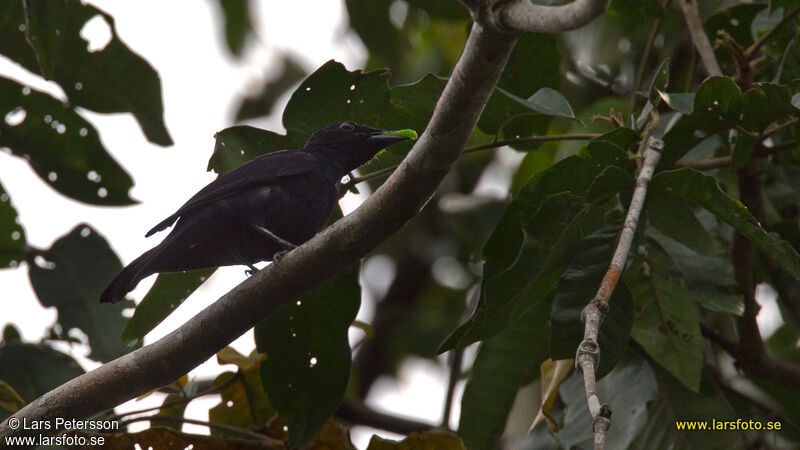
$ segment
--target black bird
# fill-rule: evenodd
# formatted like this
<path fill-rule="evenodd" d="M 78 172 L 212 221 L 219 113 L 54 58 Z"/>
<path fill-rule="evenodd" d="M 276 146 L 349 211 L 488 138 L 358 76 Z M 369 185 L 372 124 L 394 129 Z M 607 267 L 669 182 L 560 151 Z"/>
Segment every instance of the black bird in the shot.
<path fill-rule="evenodd" d="M 348 122 L 340 122 L 313 133 L 302 149 L 280 151 L 260 156 L 219 177 L 198 192 L 174 213 L 158 224 L 145 235 L 149 236 L 176 224 L 168 236 L 159 244 L 126 266 L 101 294 L 100 303 L 117 303 L 143 279 L 154 273 L 183 271 L 211 267 L 242 264 L 250 266 L 261 261 L 272 261 L 276 255 L 289 250 L 313 237 L 325 223 L 338 199 L 339 182 L 344 176 L 370 160 L 383 148 L 416 136 L 412 131 L 390 132 Z"/>

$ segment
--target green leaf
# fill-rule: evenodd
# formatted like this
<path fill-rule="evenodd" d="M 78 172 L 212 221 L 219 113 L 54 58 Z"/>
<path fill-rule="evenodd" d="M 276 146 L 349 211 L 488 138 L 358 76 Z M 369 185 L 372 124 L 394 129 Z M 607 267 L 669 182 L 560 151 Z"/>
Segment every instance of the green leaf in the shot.
<path fill-rule="evenodd" d="M 207 268 L 198 270 L 176 273 L 165 273 L 159 274 L 154 284 L 136 308 L 133 315 L 128 321 L 120 336 L 121 340 L 133 340 L 142 338 L 160 323 L 213 274 L 216 268 Z"/>
<path fill-rule="evenodd" d="M 745 48 L 753 43 L 751 32 L 751 24 L 758 13 L 762 10 L 767 10 L 764 4 L 741 4 L 728 8 L 720 8 L 720 12 L 712 15 L 706 20 L 704 28 L 709 37 L 716 37 L 719 31 L 724 31 L 730 35 L 736 43 Z"/>
<path fill-rule="evenodd" d="M 519 97 L 527 98 L 543 88 L 559 89 L 562 78 L 562 73 L 559 63 L 561 59 L 558 47 L 558 38 L 552 34 L 524 33 L 517 42 L 502 75 L 498 83 L 498 87 Z"/>
<path fill-rule="evenodd" d="M 646 216 L 649 224 L 653 226 L 665 235 L 702 254 L 708 255 L 724 253 L 724 247 L 706 231 L 693 212 L 689 204 L 684 199 L 673 193 L 661 190 L 650 190 L 647 195 L 646 206 Z"/>
<path fill-rule="evenodd" d="M 86 334 L 91 351 L 89 356 L 97 361 L 107 362 L 125 353 L 129 348 L 118 338 L 127 321 L 121 311 L 133 306 L 133 302 L 125 300 L 113 305 L 103 305 L 98 302 L 100 294 L 113 277 L 122 269 L 122 265 L 104 238 L 86 224 L 80 224 L 68 234 L 60 238 L 46 251 L 29 255 L 28 260 L 30 281 L 42 305 L 46 307 L 55 307 L 58 312 L 58 322 L 64 330 L 63 336 L 71 328 L 78 328 Z"/>
<path fill-rule="evenodd" d="M 737 170 L 746 166 L 751 160 L 757 144 L 759 140 L 757 136 L 749 135 L 745 133 L 739 133 L 735 139 L 735 144 L 731 156 L 731 164 L 730 166 L 732 170 Z"/>
<path fill-rule="evenodd" d="M 510 411 L 519 388 L 531 382 L 539 377 L 539 366 L 548 356 L 547 336 L 548 328 L 547 324 L 549 304 L 545 302 L 540 302 L 527 311 L 524 316 L 496 335 L 485 340 L 480 346 L 462 397 L 458 432 L 467 447 L 471 449 L 492 449 L 502 434 Z"/>
<path fill-rule="evenodd" d="M 407 53 L 410 47 L 407 37 L 399 32 L 390 21 L 389 8 L 392 2 L 391 0 L 346 0 L 345 5 L 347 9 L 350 27 L 356 32 L 368 50 L 370 57 L 376 58 L 384 65 L 392 61 L 402 60 L 402 56 Z"/>
<path fill-rule="evenodd" d="M 733 120 L 737 120 L 742 106 L 743 97 L 735 81 L 731 77 L 718 76 L 706 79 L 700 86 L 695 96 L 694 107 L 694 111 L 704 111 L 715 112 L 721 116 Z"/>
<path fill-rule="evenodd" d="M 32 344 L 6 341 L 0 348 L 0 379 L 7 383 L 16 391 L 21 398 L 32 400 L 84 373 L 84 371 L 72 357 L 41 344 Z M 9 415 L 0 409 L 0 420 L 4 419 Z"/>
<path fill-rule="evenodd" d="M 303 143 L 314 132 L 333 123 L 348 120 L 366 124 L 376 123 L 380 114 L 388 104 L 389 99 L 388 70 L 381 70 L 364 73 L 360 70 L 350 72 L 341 64 L 330 60 L 305 79 L 291 97 L 284 111 L 283 124 L 290 136 L 294 134 L 301 137 Z"/>
<path fill-rule="evenodd" d="M 27 240 L 24 230 L 18 222 L 18 216 L 16 211 L 8 194 L 0 183 L 0 268 L 11 267 L 17 267 L 19 262 L 25 260 L 25 247 Z"/>
<path fill-rule="evenodd" d="M 215 148 L 208 164 L 208 171 L 212 170 L 221 175 L 258 156 L 280 150 L 295 148 L 299 146 L 287 136 L 249 126 L 235 126 L 224 129 L 215 134 Z"/>
<path fill-rule="evenodd" d="M 616 217 L 608 212 L 617 204 L 612 196 L 621 191 L 632 189 L 634 181 L 631 175 L 616 165 L 605 166 L 593 157 L 623 165 L 629 163 L 624 150 L 607 141 L 591 142 L 586 152 L 563 160 L 537 175 L 526 185 L 506 210 L 484 249 L 485 262 L 480 297 L 476 311 L 470 319 L 451 335 L 439 351 L 464 346 L 497 333 L 532 306 L 544 300 L 557 283 L 567 261 L 582 237 L 590 234 Z"/>
<path fill-rule="evenodd" d="M 25 10 L 25 36 L 34 49 L 38 64 L 40 74 L 46 79 L 52 78 L 55 65 L 61 57 L 63 39 L 60 37 L 67 34 L 68 2 L 61 0 L 50 2 L 46 5 L 41 4 L 41 0 L 27 0 L 27 6 Z"/>
<path fill-rule="evenodd" d="M 226 43 L 229 50 L 234 56 L 241 56 L 247 36 L 253 33 L 252 25 L 249 12 L 249 0 L 218 0 L 224 15 L 224 27 Z"/>
<path fill-rule="evenodd" d="M 685 114 L 691 114 L 694 109 L 694 104 L 695 94 L 691 93 L 669 93 L 658 90 L 658 93 L 661 98 L 669 107 L 678 112 Z"/>
<path fill-rule="evenodd" d="M 583 338 L 584 326 L 581 317 L 584 307 L 593 299 L 609 265 L 623 220 L 618 220 L 583 238 L 579 244 L 556 287 L 551 313 L 550 359 L 557 360 L 574 358 L 577 347 Z M 598 339 L 602 354 L 596 376 L 599 380 L 612 370 L 627 347 L 633 320 L 633 302 L 630 293 L 624 283 L 619 283 L 612 294 L 608 312 L 601 326 Z"/>
<path fill-rule="evenodd" d="M 40 60 L 46 74 L 51 73 L 52 79 L 60 85 L 68 97 L 70 104 L 101 113 L 129 112 L 134 115 L 148 140 L 160 145 L 171 145 L 172 141 L 164 125 L 160 81 L 157 73 L 147 62 L 124 45 L 117 35 L 113 18 L 101 10 L 78 0 L 53 1 L 45 0 L 28 0 L 29 16 L 34 18 L 32 33 L 39 56 L 26 40 L 25 14 L 22 1 L 6 2 L 0 16 L 0 52 L 31 72 L 40 73 Z M 80 33 L 86 23 L 91 19 L 103 21 L 110 30 L 112 38 L 103 49 L 90 52 Z M 60 22 L 59 29 L 63 31 L 55 41 L 49 30 L 41 28 Z"/>
<path fill-rule="evenodd" d="M 699 388 L 703 361 L 703 346 L 698 311 L 684 280 L 666 253 L 653 240 L 644 243 L 632 265 L 624 274 L 624 279 L 630 290 L 636 304 L 636 314 L 631 336 L 651 357 L 690 390 L 697 392 Z"/>
<path fill-rule="evenodd" d="M 649 96 L 649 100 L 652 105 L 657 105 L 657 101 L 659 100 L 659 93 L 667 90 L 669 82 L 669 66 L 670 60 L 669 58 L 665 58 L 656 70 L 648 90 Z"/>
<path fill-rule="evenodd" d="M 777 262 L 791 275 L 796 279 L 800 279 L 800 256 L 792 246 L 775 234 L 767 233 L 742 203 L 727 196 L 719 187 L 716 179 L 693 169 L 686 168 L 670 171 L 662 172 L 653 177 L 651 184 L 651 190 L 665 190 L 673 193 L 701 206 L 730 225 L 738 232 L 755 244 L 762 252 Z"/>
<path fill-rule="evenodd" d="M 773 122 L 787 120 L 797 112 L 792 105 L 792 92 L 789 86 L 770 83 L 756 83 L 744 94 L 741 125 L 747 129 L 756 132 L 762 131 Z"/>
<path fill-rule="evenodd" d="M 127 194 L 133 183 L 131 178 L 107 152 L 93 126 L 74 111 L 50 96 L 8 79 L 0 77 L 0 99 L 12 109 L 4 112 L 5 120 L 0 122 L 0 147 L 9 147 L 13 154 L 26 160 L 40 177 L 52 187 L 61 193 L 76 200 L 95 205 L 126 205 L 136 203 Z"/>
<path fill-rule="evenodd" d="M 267 360 L 260 365 L 261 380 L 272 404 L 289 426 L 290 447 L 302 446 L 311 441 L 326 421 L 334 412 L 343 398 L 350 374 L 351 352 L 347 336 L 348 328 L 356 316 L 360 303 L 360 287 L 358 283 L 358 266 L 351 266 L 306 294 L 295 304 L 284 306 L 256 326 L 255 337 L 258 351 L 267 354 Z"/>

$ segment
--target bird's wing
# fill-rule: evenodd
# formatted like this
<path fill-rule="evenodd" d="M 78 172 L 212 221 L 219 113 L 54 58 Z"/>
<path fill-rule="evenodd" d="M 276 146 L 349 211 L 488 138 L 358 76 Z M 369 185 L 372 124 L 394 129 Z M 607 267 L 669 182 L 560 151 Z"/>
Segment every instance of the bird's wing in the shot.
<path fill-rule="evenodd" d="M 314 171 L 320 164 L 318 157 L 306 152 L 289 150 L 276 152 L 260 156 L 251 160 L 231 171 L 222 175 L 199 191 L 174 213 L 159 223 L 147 233 L 146 237 L 170 227 L 178 218 L 186 213 L 224 198 L 241 192 L 256 186 L 265 186 L 283 178 L 290 177 Z"/>

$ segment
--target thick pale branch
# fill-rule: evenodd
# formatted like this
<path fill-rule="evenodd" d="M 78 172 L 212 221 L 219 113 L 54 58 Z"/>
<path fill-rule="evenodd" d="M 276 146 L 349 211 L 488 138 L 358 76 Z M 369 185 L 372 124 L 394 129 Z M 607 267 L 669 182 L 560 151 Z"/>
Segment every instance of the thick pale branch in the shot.
<path fill-rule="evenodd" d="M 245 281 L 167 336 L 72 380 L 35 400 L 13 415 L 21 421 L 50 420 L 56 417 L 84 418 L 108 409 L 173 381 L 200 364 L 277 309 L 366 255 L 413 217 L 430 197 L 463 149 L 504 67 L 515 42 L 514 36 L 478 22 L 472 27 L 467 44 L 438 102 L 429 125 L 399 168 L 360 208 L 283 257 L 278 265 L 272 264 Z M 40 430 L 12 430 L 6 421 L 0 424 L 0 435 L 40 433 Z"/>
<path fill-rule="evenodd" d="M 522 31 L 545 33 L 561 32 L 579 28 L 587 24 L 606 10 L 609 0 L 576 0 L 566 5 L 558 6 L 546 6 L 536 5 L 527 0 L 517 0 L 499 5 L 496 13 L 497 19 L 504 26 L 511 29 Z"/>

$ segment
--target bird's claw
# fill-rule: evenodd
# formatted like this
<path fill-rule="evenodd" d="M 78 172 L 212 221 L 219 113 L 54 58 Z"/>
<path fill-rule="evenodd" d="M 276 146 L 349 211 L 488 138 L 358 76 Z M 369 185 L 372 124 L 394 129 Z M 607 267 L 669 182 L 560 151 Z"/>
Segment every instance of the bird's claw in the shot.
<path fill-rule="evenodd" d="M 278 252 L 273 255 L 273 263 L 278 264 L 281 258 L 282 259 L 288 252 L 289 254 L 289 250 L 283 250 Z"/>
<path fill-rule="evenodd" d="M 251 267 L 251 268 L 245 270 L 245 275 L 248 276 L 248 277 L 253 275 L 259 271 L 259 269 L 255 267 Z"/>

